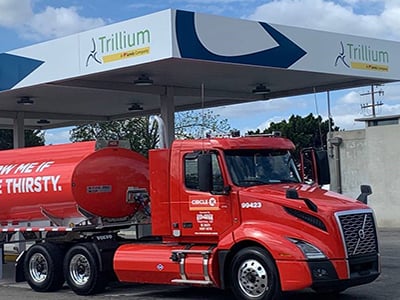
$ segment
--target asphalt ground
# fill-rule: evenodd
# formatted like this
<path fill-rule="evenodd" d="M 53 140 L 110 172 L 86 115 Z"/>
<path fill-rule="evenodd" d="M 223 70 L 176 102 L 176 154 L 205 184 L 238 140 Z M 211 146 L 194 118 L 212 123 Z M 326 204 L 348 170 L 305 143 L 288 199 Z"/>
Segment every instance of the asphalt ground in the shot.
<path fill-rule="evenodd" d="M 92 296 L 85 297 L 76 295 L 66 286 L 60 291 L 53 293 L 39 293 L 32 291 L 26 283 L 14 283 L 14 263 L 9 261 L 3 265 L 3 279 L 0 279 L 0 300 L 32 300 L 36 299 L 47 300 L 104 299 L 114 299 L 151 300 L 163 299 L 174 300 L 197 300 L 201 299 L 216 300 L 230 300 L 234 297 L 228 293 L 217 289 L 153 285 L 141 285 L 137 284 L 127 285 L 114 285 L 107 289 L 104 293 Z M 382 273 L 376 281 L 366 285 L 350 288 L 338 296 L 330 297 L 318 295 L 310 290 L 306 290 L 295 292 L 285 293 L 282 300 L 375 300 L 400 300 L 400 228 L 397 229 L 379 229 L 382 269 Z"/>

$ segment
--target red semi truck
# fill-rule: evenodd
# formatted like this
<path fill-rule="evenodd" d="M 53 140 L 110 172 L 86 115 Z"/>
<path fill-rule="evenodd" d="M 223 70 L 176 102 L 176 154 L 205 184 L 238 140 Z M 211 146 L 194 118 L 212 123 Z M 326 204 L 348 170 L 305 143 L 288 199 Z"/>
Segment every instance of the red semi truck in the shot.
<path fill-rule="evenodd" d="M 141 283 L 206 286 L 231 289 L 237 299 L 278 299 L 282 291 L 290 291 L 311 288 L 318 292 L 339 292 L 349 287 L 369 283 L 380 275 L 380 262 L 374 213 L 366 204 L 320 188 L 327 180 L 326 157 L 312 151 L 312 170 L 317 180 L 312 184 L 306 184 L 291 155 L 294 146 L 292 142 L 282 137 L 262 137 L 258 136 L 174 141 L 169 149 L 150 150 L 148 160 L 135 152 L 119 147 L 117 143 L 111 143 L 105 148 L 97 149 L 94 142 L 89 142 L 0 151 L 0 221 L 3 241 L 7 242 L 9 237 L 16 232 L 35 242 L 18 256 L 16 267 L 17 281 L 26 280 L 33 289 L 40 292 L 57 291 L 66 282 L 76 294 L 85 295 L 101 292 L 111 281 Z"/>

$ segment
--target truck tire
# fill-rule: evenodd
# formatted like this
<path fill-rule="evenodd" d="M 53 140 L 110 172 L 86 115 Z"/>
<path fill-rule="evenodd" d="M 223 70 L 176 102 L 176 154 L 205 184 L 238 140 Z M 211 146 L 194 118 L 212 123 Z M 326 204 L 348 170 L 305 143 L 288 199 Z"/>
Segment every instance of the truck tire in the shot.
<path fill-rule="evenodd" d="M 91 295 L 100 292 L 105 289 L 108 280 L 106 274 L 102 274 L 100 271 L 100 261 L 92 243 L 85 243 L 83 244 L 78 244 L 72 247 L 67 253 L 64 260 L 63 271 L 64 269 L 64 276 L 69 287 L 78 295 Z"/>
<path fill-rule="evenodd" d="M 39 292 L 50 292 L 58 290 L 62 287 L 64 280 L 62 269 L 63 252 L 61 248 L 54 244 L 48 243 L 43 243 L 41 244 L 36 244 L 30 247 L 24 259 L 24 274 L 25 278 L 32 289 Z"/>
<path fill-rule="evenodd" d="M 231 274 L 231 280 L 233 292 L 237 299 L 248 300 L 275 300 L 279 299 L 281 295 L 279 278 L 277 270 L 273 261 L 265 250 L 259 247 L 249 247 L 241 250 L 235 255 L 232 261 Z"/>

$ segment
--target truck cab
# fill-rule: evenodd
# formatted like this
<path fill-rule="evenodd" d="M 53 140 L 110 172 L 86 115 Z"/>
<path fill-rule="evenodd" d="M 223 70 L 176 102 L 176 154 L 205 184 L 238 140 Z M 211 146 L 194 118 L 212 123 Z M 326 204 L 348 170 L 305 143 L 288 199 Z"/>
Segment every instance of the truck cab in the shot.
<path fill-rule="evenodd" d="M 319 292 L 338 292 L 352 286 L 370 282 L 379 276 L 380 270 L 376 227 L 373 211 L 364 203 L 320 188 L 317 184 L 305 184 L 291 153 L 295 149 L 292 142 L 282 137 L 240 137 L 236 138 L 215 138 L 200 140 L 178 140 L 173 142 L 171 149 L 152 150 L 150 154 L 150 189 L 152 212 L 152 234 L 162 236 L 165 243 L 177 243 L 185 246 L 185 251 L 177 253 L 176 262 L 182 265 L 176 283 L 212 284 L 223 288 L 232 287 L 239 299 L 276 299 L 281 291 L 299 290 L 310 287 Z M 204 255 L 200 259 L 200 268 L 193 277 L 196 281 L 191 280 L 189 263 L 190 249 L 196 245 L 201 245 L 199 251 L 207 252 L 207 260 Z"/>

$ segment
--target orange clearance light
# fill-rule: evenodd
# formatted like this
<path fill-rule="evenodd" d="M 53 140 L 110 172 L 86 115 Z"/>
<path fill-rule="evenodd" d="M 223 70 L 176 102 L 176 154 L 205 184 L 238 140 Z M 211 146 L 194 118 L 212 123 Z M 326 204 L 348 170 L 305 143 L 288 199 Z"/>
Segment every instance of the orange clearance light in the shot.
<path fill-rule="evenodd" d="M 279 256 L 282 257 L 292 257 L 292 255 L 288 253 L 279 253 Z"/>

